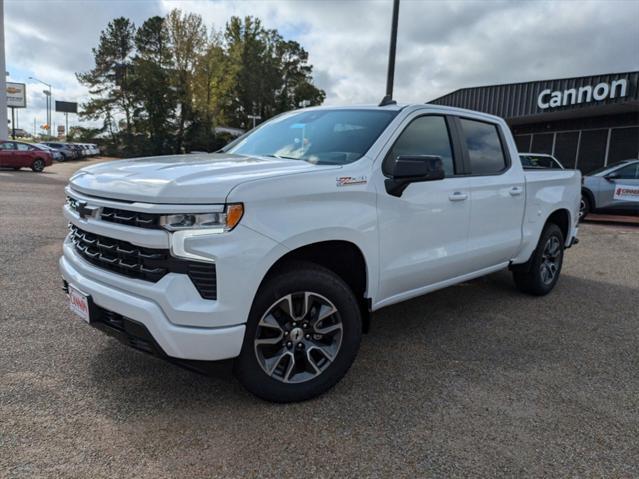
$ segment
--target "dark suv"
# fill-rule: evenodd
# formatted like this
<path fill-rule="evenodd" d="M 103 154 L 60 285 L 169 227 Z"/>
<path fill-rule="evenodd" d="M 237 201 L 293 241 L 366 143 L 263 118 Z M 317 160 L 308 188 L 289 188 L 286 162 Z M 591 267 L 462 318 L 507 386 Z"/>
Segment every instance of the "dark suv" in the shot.
<path fill-rule="evenodd" d="M 57 151 L 61 153 L 62 157 L 62 161 L 64 161 L 72 159 L 76 159 L 80 157 L 76 149 L 70 145 L 65 143 L 51 142 L 46 142 L 42 143 Z"/>

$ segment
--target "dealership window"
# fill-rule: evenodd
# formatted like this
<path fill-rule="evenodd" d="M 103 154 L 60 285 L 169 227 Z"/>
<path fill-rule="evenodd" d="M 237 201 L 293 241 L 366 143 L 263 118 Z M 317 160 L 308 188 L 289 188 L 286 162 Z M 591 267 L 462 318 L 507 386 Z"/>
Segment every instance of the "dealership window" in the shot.
<path fill-rule="evenodd" d="M 540 153 L 551 154 L 553 145 L 553 133 L 542 133 L 540 134 L 534 134 L 533 136 L 531 152 L 536 153 Z"/>
<path fill-rule="evenodd" d="M 432 155 L 441 157 L 446 176 L 454 176 L 454 170 L 453 156 L 449 133 L 444 117 L 432 115 L 419 117 L 412 121 L 401 134 L 389 152 L 384 163 L 383 171 L 388 174 L 392 169 L 392 165 L 398 156 L 425 155 Z"/>
<path fill-rule="evenodd" d="M 610 147 L 608 155 L 608 163 L 610 164 L 622 160 L 639 158 L 639 127 L 628 127 L 624 128 L 614 128 L 611 132 Z"/>
<path fill-rule="evenodd" d="M 498 173 L 506 168 L 506 163 L 501 143 L 496 125 L 488 123 L 466 119 L 460 119 L 463 133 L 469 156 L 471 170 L 471 174 L 486 175 Z"/>
<path fill-rule="evenodd" d="M 513 138 L 515 138 L 516 145 L 519 152 L 525 152 L 523 153 L 531 152 L 531 147 L 530 149 L 532 135 L 517 135 Z"/>
<path fill-rule="evenodd" d="M 606 149 L 606 145 L 608 136 L 608 129 L 601 129 L 597 130 L 584 130 L 581 134 L 581 141 L 579 147 L 579 155 L 576 168 L 577 167 L 584 175 L 604 165 Z"/>
<path fill-rule="evenodd" d="M 575 131 L 571 132 L 556 133 L 554 155 L 562 164 L 566 168 L 575 168 L 576 157 L 577 153 L 577 147 L 579 139 L 579 132 Z"/>

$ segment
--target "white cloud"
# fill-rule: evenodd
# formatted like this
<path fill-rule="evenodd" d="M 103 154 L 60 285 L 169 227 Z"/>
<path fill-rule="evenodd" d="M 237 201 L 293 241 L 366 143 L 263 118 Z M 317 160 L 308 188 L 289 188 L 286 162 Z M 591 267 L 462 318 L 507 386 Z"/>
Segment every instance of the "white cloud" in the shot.
<path fill-rule="evenodd" d="M 619 0 L 578 2 L 450 1 L 404 1 L 400 10 L 397 65 L 395 81 L 395 97 L 401 102 L 423 102 L 458 88 L 484 84 L 513 82 L 639 69 L 639 2 Z M 309 52 L 317 84 L 327 91 L 327 104 L 370 103 L 378 102 L 384 94 L 391 9 L 391 1 L 350 1 L 328 0 L 290 1 L 179 1 L 163 0 L 139 2 L 111 1 L 9 1 L 5 2 L 7 65 L 14 81 L 23 81 L 31 75 L 53 83 L 55 98 L 73 101 L 86 100 L 86 90 L 76 82 L 74 72 L 90 70 L 92 63 L 91 49 L 97 45 L 100 32 L 111 19 L 120 15 L 129 17 L 138 25 L 151 15 L 162 15 L 174 8 L 201 14 L 207 25 L 222 28 L 231 15 L 254 15 L 260 17 L 265 25 L 299 41 Z M 43 100 L 40 86 L 29 84 L 30 108 L 20 116 L 27 123 L 34 114 L 44 119 Z"/>

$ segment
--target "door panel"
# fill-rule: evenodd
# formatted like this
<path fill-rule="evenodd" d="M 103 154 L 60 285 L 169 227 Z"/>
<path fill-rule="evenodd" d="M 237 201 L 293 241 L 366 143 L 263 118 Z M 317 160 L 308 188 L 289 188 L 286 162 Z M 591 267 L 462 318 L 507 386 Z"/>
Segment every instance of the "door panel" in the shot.
<path fill-rule="evenodd" d="M 15 143 L 11 142 L 5 142 L 0 145 L 0 158 L 1 166 L 7 167 L 11 167 L 22 166 L 20 163 L 18 153 L 15 148 Z"/>
<path fill-rule="evenodd" d="M 470 202 L 468 196 L 468 178 L 450 178 L 445 180 L 410 184 L 399 199 L 386 193 L 383 188 L 379 191 L 378 208 L 380 243 L 380 299 L 385 299 L 391 296 L 449 279 L 468 272 L 465 263 L 467 248 Z M 467 199 L 454 200 L 450 198 L 467 195 Z"/>
<path fill-rule="evenodd" d="M 609 180 L 604 177 L 599 177 L 599 188 L 597 194 L 597 208 L 608 208 L 624 210 L 635 210 L 639 207 L 639 203 L 637 202 L 614 199 L 614 194 L 617 187 L 626 185 L 635 187 L 639 186 L 639 163 L 635 163 L 615 170 L 614 173 L 618 174 L 619 178 Z"/>
<path fill-rule="evenodd" d="M 516 256 L 522 241 L 522 224 L 525 206 L 525 178 L 520 163 L 516 161 L 511 165 L 505 142 L 498 125 L 468 118 L 459 118 L 461 141 L 467 161 L 467 167 L 471 173 L 469 186 L 471 199 L 468 251 L 468 267 L 470 271 L 476 271 L 506 262 Z"/>
<path fill-rule="evenodd" d="M 464 261 L 467 250 L 468 229 L 470 209 L 469 181 L 467 177 L 455 176 L 462 168 L 460 153 L 457 146 L 451 140 L 451 130 L 448 120 L 442 115 L 422 115 L 416 113 L 405 120 L 384 159 L 381 171 L 375 171 L 375 184 L 378 194 L 378 219 L 380 246 L 380 270 L 379 301 L 458 276 L 466 272 Z M 399 198 L 387 193 L 384 184 L 385 177 L 391 174 L 396 158 L 403 155 L 435 155 L 441 158 L 446 177 L 440 180 L 409 184 Z"/>

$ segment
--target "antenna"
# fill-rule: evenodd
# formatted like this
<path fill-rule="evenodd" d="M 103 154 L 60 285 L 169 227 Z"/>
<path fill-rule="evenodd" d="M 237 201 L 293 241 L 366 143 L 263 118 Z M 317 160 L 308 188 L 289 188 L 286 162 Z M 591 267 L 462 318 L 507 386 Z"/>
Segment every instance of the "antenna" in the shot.
<path fill-rule="evenodd" d="M 392 99 L 393 93 L 396 50 L 397 36 L 398 22 L 399 6 L 400 0 L 394 0 L 393 8 L 390 43 L 386 90 L 386 94 L 378 106 L 384 106 L 394 104 L 397 102 Z"/>

